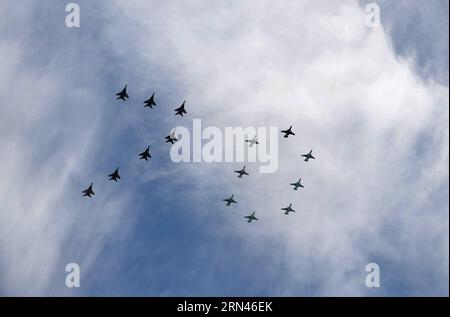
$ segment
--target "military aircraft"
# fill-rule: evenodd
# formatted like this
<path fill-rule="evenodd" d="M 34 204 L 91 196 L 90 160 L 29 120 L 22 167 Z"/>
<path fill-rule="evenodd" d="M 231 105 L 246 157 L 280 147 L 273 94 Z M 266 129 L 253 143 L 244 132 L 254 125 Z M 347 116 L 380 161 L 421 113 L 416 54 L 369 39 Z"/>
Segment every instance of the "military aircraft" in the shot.
<path fill-rule="evenodd" d="M 296 134 L 292 132 L 292 124 L 289 129 L 285 130 L 283 130 L 280 132 L 285 134 L 284 137 L 284 138 L 288 138 L 290 134 L 291 135 L 295 135 Z"/>
<path fill-rule="evenodd" d="M 224 202 L 226 202 L 226 206 L 230 206 L 233 203 L 237 204 L 237 203 L 234 199 L 234 194 L 229 198 L 223 199 Z"/>
<path fill-rule="evenodd" d="M 254 220 L 256 221 L 259 219 L 255 216 L 255 212 L 254 212 L 248 216 L 243 217 L 249 220 L 246 221 L 249 223 L 250 223 Z"/>
<path fill-rule="evenodd" d="M 305 162 L 309 161 L 309 159 L 315 159 L 315 158 L 312 154 L 312 150 L 307 154 L 302 155 L 302 157 L 305 157 L 305 161 L 304 159 Z"/>
<path fill-rule="evenodd" d="M 92 188 L 93 184 L 92 182 L 89 187 L 85 190 L 82 191 L 83 195 L 83 197 L 86 196 L 91 198 L 91 195 L 95 195 L 95 194 Z"/>
<path fill-rule="evenodd" d="M 121 180 L 121 178 L 119 174 L 119 167 L 117 167 L 115 171 L 112 173 L 108 175 L 109 179 L 110 180 L 114 180 L 116 183 L 120 178 Z"/>
<path fill-rule="evenodd" d="M 249 147 L 251 147 L 255 144 L 259 145 L 259 142 L 257 140 L 257 136 L 255 135 L 256 136 L 252 139 L 248 140 L 248 139 L 244 141 L 247 143 L 249 143 Z"/>
<path fill-rule="evenodd" d="M 117 100 L 119 99 L 122 99 L 124 101 L 129 98 L 129 97 L 126 91 L 127 87 L 127 86 L 126 84 L 122 91 L 121 91 L 117 93 L 116 92 Z"/>
<path fill-rule="evenodd" d="M 289 215 L 289 212 L 294 212 L 296 211 L 292 209 L 292 203 L 288 206 L 289 207 L 283 208 L 280 209 L 286 212 L 283 214 L 288 215 Z"/>
<path fill-rule="evenodd" d="M 301 183 L 301 177 L 298 182 L 289 184 L 295 187 L 292 189 L 297 190 L 298 190 L 299 187 L 304 188 L 304 187 Z"/>
<path fill-rule="evenodd" d="M 143 102 L 145 103 L 144 107 L 148 107 L 153 108 L 153 106 L 156 106 L 156 103 L 154 99 L 155 93 L 153 93 L 151 97 L 145 101 Z"/>
<path fill-rule="evenodd" d="M 245 170 L 246 167 L 245 166 L 241 169 L 243 170 L 238 170 L 233 172 L 240 174 L 238 176 L 238 178 L 242 178 L 243 175 L 249 175 Z"/>
<path fill-rule="evenodd" d="M 143 152 L 139 154 L 139 159 L 143 159 L 147 161 L 148 161 L 149 158 L 151 158 L 151 156 L 149 152 L 149 145 L 146 150 Z"/>
<path fill-rule="evenodd" d="M 174 115 L 178 115 L 183 116 L 183 114 L 187 114 L 186 110 L 185 109 L 185 102 L 184 100 L 182 104 L 178 109 L 177 107 L 174 111 L 177 113 Z"/>
<path fill-rule="evenodd" d="M 164 142 L 174 144 L 178 140 L 175 135 L 175 130 L 171 132 L 170 135 L 166 136 L 165 139 L 166 141 Z"/>

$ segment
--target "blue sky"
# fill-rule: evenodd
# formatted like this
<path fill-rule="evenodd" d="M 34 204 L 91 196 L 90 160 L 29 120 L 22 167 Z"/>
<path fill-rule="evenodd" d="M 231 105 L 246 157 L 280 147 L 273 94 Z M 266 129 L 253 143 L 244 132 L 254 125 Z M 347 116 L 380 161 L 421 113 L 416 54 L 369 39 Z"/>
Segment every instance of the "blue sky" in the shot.
<path fill-rule="evenodd" d="M 0 186 L 0 294 L 5 295 L 247 296 L 347 296 L 448 295 L 448 1 L 380 1 L 382 28 L 368 29 L 365 25 L 364 1 L 285 1 L 274 4 L 268 1 L 247 1 L 239 4 L 199 1 L 78 1 L 81 9 L 81 28 L 65 28 L 65 2 L 4 1 L 0 6 L 0 74 L 0 92 L 4 97 L 0 112 L 0 144 L 4 154 L 0 159 L 4 171 Z M 194 118 L 201 118 L 205 126 L 277 126 L 284 129 L 293 123 L 297 137 L 279 141 L 280 167 L 276 174 L 257 174 L 257 165 L 248 163 L 252 175 L 242 183 L 232 173 L 241 163 L 172 163 L 169 157 L 169 146 L 162 141 L 175 125 L 190 127 Z M 380 264 L 382 285 L 378 290 L 365 287 L 365 264 L 372 262 Z M 69 289 L 64 285 L 66 263 L 77 262 L 81 270 L 81 288 Z M 114 93 L 128 83 L 130 99 L 125 103 L 115 101 Z M 313 147 L 318 159 L 307 166 L 298 156 Z M 235 192 L 239 203 L 235 208 L 224 208 L 221 199 Z M 144 110 L 142 102 L 156 90 L 157 108 Z M 186 99 L 188 115 L 182 118 L 173 116 L 173 109 Z M 296 194 L 286 184 L 302 177 L 306 189 Z M 92 180 L 96 196 L 91 200 L 83 198 L 80 193 Z M 106 178 L 119 164 L 122 180 L 115 185 Z M 151 145 L 151 163 L 140 162 L 136 155 Z M 256 209 L 261 221 L 248 225 L 242 217 Z M 297 212 L 287 218 L 278 210 L 292 202 Z"/>

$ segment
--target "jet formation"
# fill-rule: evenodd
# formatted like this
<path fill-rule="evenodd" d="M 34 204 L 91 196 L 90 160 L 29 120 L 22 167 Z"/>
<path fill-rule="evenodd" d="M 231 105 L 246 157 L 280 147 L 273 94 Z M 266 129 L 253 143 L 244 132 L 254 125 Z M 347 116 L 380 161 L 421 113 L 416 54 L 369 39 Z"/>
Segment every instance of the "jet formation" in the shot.
<path fill-rule="evenodd" d="M 129 98 L 127 91 L 127 83 L 123 89 L 115 94 L 117 100 L 127 101 Z M 151 108 L 156 107 L 155 92 L 144 102 L 144 108 Z M 143 152 L 138 155 L 140 160 L 148 161 L 151 157 L 150 150 L 150 144 Z M 82 191 L 82 196 L 92 198 L 95 194 L 93 190 L 93 182 L 91 182 L 89 187 Z M 187 113 L 186 108 L 186 102 L 185 99 L 179 108 L 174 109 L 176 115 L 184 116 Z M 119 167 L 117 167 L 114 172 L 108 175 L 110 181 L 118 182 L 122 178 L 119 174 Z M 173 144 L 178 141 L 174 130 L 169 135 L 165 137 L 165 143 Z M 229 198 L 222 199 L 226 206 L 230 206 L 233 204 L 238 205 L 233 193 Z M 259 144 L 256 134 L 252 139 L 246 139 L 244 140 L 250 148 Z M 286 139 L 290 136 L 295 136 L 295 134 L 292 130 L 293 126 L 291 125 L 288 129 L 280 131 Z M 251 175 L 246 170 L 246 165 L 240 170 L 235 170 L 234 173 L 238 174 L 238 178 Z M 259 220 L 256 216 L 256 212 L 254 211 L 249 215 L 244 217 L 248 223 Z M 292 207 L 292 202 L 286 207 L 281 209 L 286 216 L 295 211 Z M 309 153 L 300 155 L 304 158 L 304 161 L 315 160 L 311 149 Z M 294 190 L 298 190 L 298 188 L 304 188 L 300 178 L 296 183 L 290 183 Z"/>
<path fill-rule="evenodd" d="M 301 157 L 305 157 L 304 161 L 307 162 L 311 159 L 315 159 L 315 158 L 312 154 L 312 149 L 309 153 L 301 155 L 303 156 Z"/>
<path fill-rule="evenodd" d="M 249 220 L 246 221 L 249 223 L 251 223 L 253 221 L 257 221 L 258 219 L 255 215 L 256 212 L 252 212 L 250 215 L 243 217 Z"/>
<path fill-rule="evenodd" d="M 289 184 L 292 185 L 294 190 L 298 190 L 299 186 L 300 188 L 304 188 L 304 187 L 301 183 L 301 177 L 297 182 Z"/>
<path fill-rule="evenodd" d="M 283 214 L 288 215 L 289 215 L 289 212 L 295 212 L 294 208 L 293 210 L 292 207 L 292 203 L 289 203 L 291 204 L 287 207 L 283 208 L 280 209 L 286 212 Z"/>
<path fill-rule="evenodd" d="M 92 195 L 96 195 L 95 194 L 92 188 L 93 187 L 93 183 L 91 183 L 89 187 L 87 189 L 82 191 L 83 195 L 83 196 L 87 196 L 87 197 L 91 198 Z"/>
<path fill-rule="evenodd" d="M 112 173 L 108 175 L 110 181 L 111 180 L 112 180 L 116 182 L 120 179 L 119 171 L 119 167 L 117 167 L 115 171 Z"/>
<path fill-rule="evenodd" d="M 238 177 L 238 178 L 242 178 L 244 174 L 245 175 L 249 176 L 249 175 L 248 171 L 247 173 L 245 169 L 247 168 L 246 167 L 245 166 L 240 170 L 233 171 L 238 174 L 239 174 Z"/>
<path fill-rule="evenodd" d="M 236 170 L 233 172 L 238 174 L 237 178 L 241 178 L 245 175 L 247 176 L 251 175 L 246 171 L 246 165 L 240 170 Z M 295 136 L 295 134 L 292 130 L 293 126 L 291 125 L 288 129 L 279 131 L 285 135 L 283 137 L 287 139 L 290 135 Z M 285 215 L 289 215 L 291 213 L 295 213 L 295 211 L 292 207 L 292 202 L 286 207 L 281 209 Z M 252 139 L 245 139 L 245 143 L 247 143 L 249 147 L 251 147 L 256 144 L 259 145 L 256 134 Z M 249 224 L 253 221 L 257 221 L 256 212 L 253 212 L 249 215 L 244 217 Z M 298 188 L 304 188 L 300 178 L 297 182 L 290 183 L 294 190 L 298 190 Z M 233 203 L 237 203 L 234 199 L 234 194 L 229 198 L 223 199 L 224 202 L 226 202 L 226 206 L 230 206 Z M 311 159 L 316 159 L 312 154 L 312 150 L 308 153 L 301 156 L 305 158 L 304 161 L 308 162 Z"/>
<path fill-rule="evenodd" d="M 259 142 L 257 140 L 257 136 L 256 136 L 252 139 L 246 139 L 245 142 L 248 143 L 249 143 L 249 147 L 251 147 L 256 144 L 257 145 L 259 145 Z"/>
<path fill-rule="evenodd" d="M 185 109 L 185 101 L 183 101 L 182 105 L 174 110 L 176 112 L 175 115 L 178 115 L 183 116 L 183 114 L 187 114 L 186 110 Z"/>
<path fill-rule="evenodd" d="M 126 101 L 129 97 L 127 93 L 127 85 L 125 85 L 125 86 L 120 92 L 116 93 L 117 99 L 117 100 L 122 99 L 120 100 Z"/>
<path fill-rule="evenodd" d="M 150 146 L 148 146 L 145 151 L 139 154 L 139 159 L 142 159 L 148 161 L 149 158 L 151 158 L 151 156 L 149 152 L 149 150 Z"/>
<path fill-rule="evenodd" d="M 290 129 L 280 131 L 285 134 L 284 137 L 284 138 L 288 138 L 290 134 L 291 135 L 295 135 L 296 134 L 292 132 L 292 125 L 288 128 Z"/>
<path fill-rule="evenodd" d="M 175 131 L 172 131 L 169 135 L 165 137 L 165 142 L 168 143 L 174 144 L 177 140 L 178 141 L 175 135 Z"/>
<path fill-rule="evenodd" d="M 155 93 L 153 93 L 151 97 L 148 99 L 144 101 L 144 107 L 148 107 L 152 109 L 154 105 L 155 107 L 156 105 L 156 103 L 154 99 L 155 95 Z"/>
<path fill-rule="evenodd" d="M 232 203 L 237 204 L 237 201 L 234 200 L 234 193 L 230 198 L 226 198 L 222 200 L 225 202 L 226 202 L 226 206 L 230 206 Z"/>

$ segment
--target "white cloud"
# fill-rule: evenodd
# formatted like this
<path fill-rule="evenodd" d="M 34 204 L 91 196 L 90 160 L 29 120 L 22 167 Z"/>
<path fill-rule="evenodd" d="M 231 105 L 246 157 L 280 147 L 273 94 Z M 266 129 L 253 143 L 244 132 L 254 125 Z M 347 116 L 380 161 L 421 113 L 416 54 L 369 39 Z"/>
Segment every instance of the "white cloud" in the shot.
<path fill-rule="evenodd" d="M 65 265 L 71 261 L 80 264 L 82 281 L 90 266 L 105 244 L 105 240 L 120 222 L 122 231 L 127 230 L 127 222 L 121 218 L 128 195 L 115 193 L 113 187 L 106 186 L 105 173 L 94 169 L 100 145 L 96 143 L 98 138 L 104 140 L 107 126 L 101 115 L 102 107 L 95 107 L 95 102 L 101 103 L 102 98 L 96 91 L 101 89 L 97 75 L 102 64 L 97 55 L 91 56 L 91 61 L 86 61 L 82 55 L 70 50 L 70 44 L 62 51 L 48 51 L 32 38 L 33 32 L 25 24 L 31 16 L 37 30 L 44 23 L 51 23 L 51 19 L 42 22 L 35 13 L 39 12 L 33 3 L 22 11 L 14 16 L 12 7 L 2 3 L 3 16 L 2 41 L 0 48 L 1 64 L 0 94 L 3 101 L 0 110 L 0 137 L 2 176 L 0 180 L 0 268 L 1 282 L 0 293 L 4 295 L 16 295 L 75 294 L 64 286 Z M 88 186 L 94 180 L 95 199 L 89 201 L 81 197 L 81 190 Z M 58 43 L 63 38 L 52 38 L 53 43 Z"/>
<path fill-rule="evenodd" d="M 99 10 L 109 22 L 108 36 L 118 55 L 129 68 L 157 67 L 173 77 L 188 105 L 189 116 L 181 122 L 188 122 L 191 117 L 202 118 L 204 126 L 294 126 L 297 137 L 280 141 L 280 168 L 275 175 L 257 175 L 255 166 L 250 166 L 251 176 L 243 181 L 237 180 L 230 165 L 177 165 L 178 179 L 188 177 L 199 191 L 192 197 L 204 202 L 206 193 L 212 198 L 233 192 L 238 196 L 239 205 L 212 234 L 240 236 L 249 256 L 269 253 L 285 263 L 292 278 L 289 284 L 273 285 L 275 294 L 352 295 L 371 294 L 364 286 L 364 267 L 376 257 L 397 267 L 409 263 L 402 275 L 414 294 L 448 293 L 448 196 L 439 192 L 448 188 L 448 87 L 423 83 L 413 72 L 409 61 L 395 57 L 382 29 L 369 30 L 364 26 L 365 14 L 355 1 L 340 3 L 321 1 L 247 1 L 243 2 L 171 1 L 157 2 L 127 1 Z M 2 292 L 24 295 L 50 293 L 57 275 L 75 257 L 81 260 L 81 270 L 89 267 L 119 223 L 126 224 L 122 217 L 129 196 L 117 196 L 112 188 L 92 201 L 78 200 L 80 184 L 104 177 L 101 171 L 95 172 L 95 158 L 100 151 L 98 141 L 114 138 L 101 120 L 106 120 L 103 107 L 96 108 L 91 105 L 107 102 L 97 91 L 102 91 L 101 79 L 96 74 L 105 63 L 99 54 L 90 55 L 89 62 L 75 53 L 79 74 L 90 74 L 74 78 L 66 76 L 73 70 L 73 65 L 61 68 L 57 55 L 44 74 L 34 69 L 23 69 L 20 64 L 27 48 L 11 38 L 0 45 L 1 64 L 0 95 L 8 95 L 8 103 L 0 108 L 0 146 L 3 150 L 0 165 L 5 169 L 0 180 L 1 221 L 0 244 L 1 254 Z M 261 220 L 250 226 L 241 218 L 254 208 Z M 288 184 L 302 176 L 305 188 L 302 192 L 293 192 Z M 312 147 L 318 159 L 306 164 L 299 157 Z M 279 209 L 291 202 L 298 212 L 286 218 Z M 79 108 L 61 108 L 69 94 Z M 78 83 L 77 78 L 90 78 L 74 92 L 64 90 Z M 424 280 L 416 279 L 417 273 L 435 272 Z M 381 263 L 382 276 L 393 276 Z M 127 114 L 122 120 L 127 122 L 135 117 Z M 43 155 L 53 150 L 49 160 Z M 94 44 L 83 51 L 92 52 Z"/>
<path fill-rule="evenodd" d="M 426 282 L 436 288 L 429 287 L 412 276 L 403 282 L 416 294 L 449 292 L 445 285 L 448 280 L 448 196 L 441 197 L 442 201 L 432 201 L 438 191 L 448 187 L 448 87 L 422 82 L 415 74 L 410 62 L 396 57 L 383 30 L 365 28 L 365 11 L 352 1 L 342 3 L 286 1 L 274 3 L 267 1 L 249 1 L 231 4 L 196 1 L 159 3 L 149 9 L 146 1 L 119 6 L 127 21 L 134 21 L 132 32 L 124 32 L 127 43 L 133 43 L 148 64 L 162 65 L 175 77 L 187 99 L 189 115 L 203 120 L 203 125 L 224 126 L 277 126 L 285 128 L 292 124 L 298 136 L 280 143 L 280 170 L 274 175 L 254 175 L 243 182 L 236 181 L 229 165 L 217 165 L 200 172 L 198 167 L 185 167 L 185 176 L 191 177 L 208 189 L 218 178 L 225 187 L 209 191 L 235 192 L 241 199 L 238 214 L 228 218 L 230 228 L 237 235 L 243 236 L 256 253 L 272 252 L 265 249 L 266 241 L 277 240 L 283 247 L 283 251 L 274 250 L 274 256 L 283 256 L 292 271 L 292 285 L 288 287 L 279 286 L 278 294 L 298 294 L 309 290 L 304 285 L 320 285 L 311 293 L 330 295 L 355 295 L 370 294 L 364 286 L 364 267 L 374 256 L 399 266 L 409 263 L 402 273 L 435 271 L 436 275 Z M 262 221 L 250 228 L 241 217 L 252 209 L 256 209 Z M 303 176 L 305 190 L 298 193 L 291 191 L 287 183 Z M 307 164 L 301 161 L 299 154 L 314 149 L 318 159 Z M 292 201 L 298 212 L 287 218 L 278 210 Z M 122 25 L 111 25 L 111 37 L 116 40 Z"/>

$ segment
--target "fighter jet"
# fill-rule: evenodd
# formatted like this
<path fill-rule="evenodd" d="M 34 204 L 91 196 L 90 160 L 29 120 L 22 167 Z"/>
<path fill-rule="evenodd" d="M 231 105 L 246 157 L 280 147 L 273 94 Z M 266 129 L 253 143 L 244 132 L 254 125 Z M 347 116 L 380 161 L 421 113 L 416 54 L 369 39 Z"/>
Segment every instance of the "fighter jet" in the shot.
<path fill-rule="evenodd" d="M 153 108 L 153 106 L 156 106 L 156 103 L 154 99 L 155 93 L 153 93 L 151 97 L 145 101 L 144 102 L 144 107 L 148 107 Z"/>
<path fill-rule="evenodd" d="M 117 93 L 116 92 L 117 100 L 120 99 L 124 101 L 129 98 L 129 97 L 126 91 L 127 87 L 127 86 L 126 84 L 122 91 L 121 91 Z"/>
<path fill-rule="evenodd" d="M 233 172 L 240 174 L 238 176 L 238 178 L 242 178 L 243 175 L 249 175 L 245 170 L 246 167 L 245 166 L 241 169 L 243 170 L 238 170 Z"/>
<path fill-rule="evenodd" d="M 112 173 L 108 175 L 110 181 L 111 180 L 112 180 L 116 182 L 120 179 L 121 179 L 120 175 L 119 174 L 119 167 L 117 167 L 115 171 Z"/>
<path fill-rule="evenodd" d="M 303 161 L 308 162 L 309 160 L 310 159 L 315 159 L 315 158 L 312 154 L 312 150 L 307 154 L 302 155 L 302 157 L 305 157 L 305 160 Z"/>
<path fill-rule="evenodd" d="M 151 156 L 149 152 L 149 145 L 146 150 L 143 152 L 139 154 L 139 159 L 143 159 L 147 161 L 148 161 L 149 158 L 151 158 Z"/>
<path fill-rule="evenodd" d="M 289 207 L 283 208 L 280 209 L 286 212 L 283 214 L 288 215 L 289 215 L 289 212 L 294 212 L 296 211 L 292 209 L 292 203 L 288 206 Z"/>
<path fill-rule="evenodd" d="M 289 129 L 285 130 L 283 130 L 280 132 L 285 134 L 284 137 L 284 138 L 288 138 L 290 134 L 291 135 L 295 135 L 296 134 L 292 132 L 292 124 Z"/>
<path fill-rule="evenodd" d="M 248 139 L 244 141 L 247 143 L 249 143 L 249 147 L 251 147 L 255 144 L 259 145 L 259 142 L 257 140 L 257 135 L 254 135 L 256 136 L 252 139 L 248 140 Z"/>
<path fill-rule="evenodd" d="M 86 196 L 91 198 L 91 195 L 95 195 L 94 191 L 92 189 L 93 183 L 91 183 L 89 187 L 85 190 L 82 191 L 83 195 L 83 197 Z"/>
<path fill-rule="evenodd" d="M 177 113 L 174 115 L 178 115 L 183 116 L 183 114 L 187 114 L 186 110 L 185 109 L 185 102 L 184 100 L 182 104 L 178 109 L 177 107 L 174 111 Z"/>
<path fill-rule="evenodd" d="M 223 199 L 224 202 L 226 202 L 226 206 L 230 206 L 233 203 L 237 204 L 237 203 L 234 199 L 234 194 L 229 198 Z"/>
<path fill-rule="evenodd" d="M 299 187 L 304 188 L 304 187 L 301 183 L 301 177 L 298 182 L 289 184 L 295 187 L 292 189 L 297 190 L 298 190 Z"/>
<path fill-rule="evenodd" d="M 175 137 L 175 131 L 172 131 L 170 135 L 165 137 L 166 142 L 165 140 L 165 142 L 167 143 L 171 142 L 169 143 L 173 144 L 177 141 L 179 140 Z"/>
<path fill-rule="evenodd" d="M 255 216 L 255 212 L 254 212 L 248 216 L 243 217 L 249 220 L 246 221 L 249 223 L 250 223 L 254 220 L 256 221 L 259 219 Z"/>

